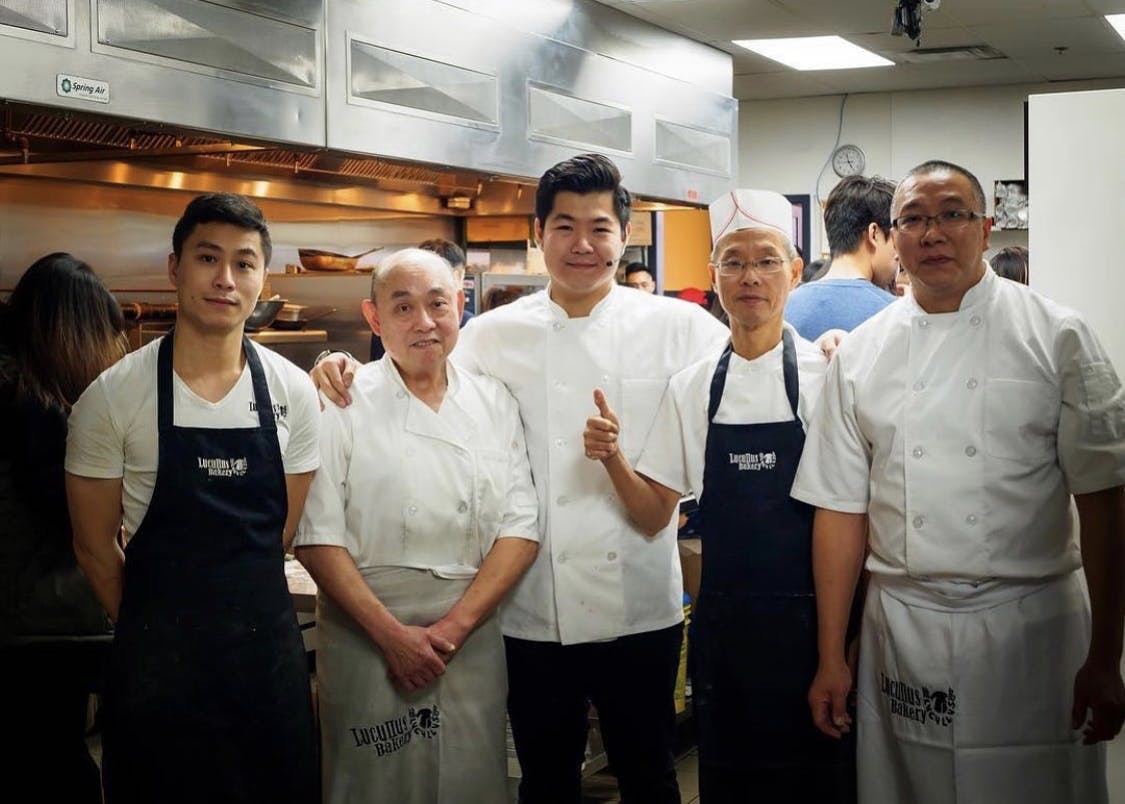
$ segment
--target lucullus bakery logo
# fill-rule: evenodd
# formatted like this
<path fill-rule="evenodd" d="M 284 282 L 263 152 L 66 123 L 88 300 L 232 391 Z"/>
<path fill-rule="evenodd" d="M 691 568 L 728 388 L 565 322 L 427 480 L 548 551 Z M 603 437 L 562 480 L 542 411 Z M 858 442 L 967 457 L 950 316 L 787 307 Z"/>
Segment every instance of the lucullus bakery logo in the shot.
<path fill-rule="evenodd" d="M 417 708 L 410 707 L 406 714 L 373 726 L 349 729 L 354 740 L 356 748 L 371 747 L 378 756 L 384 756 L 398 751 L 415 738 L 431 740 L 436 737 L 441 725 L 438 706 L 434 706 Z"/>
<path fill-rule="evenodd" d="M 887 700 L 892 715 L 923 724 L 931 723 L 948 728 L 953 722 L 955 713 L 956 697 L 953 689 L 939 690 L 931 690 L 924 686 L 919 687 L 896 679 L 892 679 L 880 672 L 880 691 Z"/>
<path fill-rule="evenodd" d="M 219 477 L 241 477 L 246 475 L 248 468 L 248 461 L 246 457 L 236 458 L 212 458 L 198 457 L 198 468 L 206 472 L 208 477 L 212 478 Z"/>
<path fill-rule="evenodd" d="M 729 463 L 737 466 L 739 471 L 768 471 L 776 468 L 777 460 L 776 452 L 771 452 L 765 453 L 729 453 Z"/>

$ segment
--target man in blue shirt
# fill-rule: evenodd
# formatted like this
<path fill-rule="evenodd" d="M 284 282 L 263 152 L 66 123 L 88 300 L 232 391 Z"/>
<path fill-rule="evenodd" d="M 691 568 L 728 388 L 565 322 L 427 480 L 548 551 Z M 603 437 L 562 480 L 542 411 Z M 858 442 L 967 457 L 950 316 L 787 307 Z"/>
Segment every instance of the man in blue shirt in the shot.
<path fill-rule="evenodd" d="M 824 212 L 825 227 L 830 249 L 831 261 L 828 271 L 817 281 L 800 285 L 791 293 L 785 309 L 785 318 L 803 338 L 814 341 L 831 328 L 850 331 L 897 298 L 886 289 L 893 285 L 897 271 L 896 251 L 891 240 L 890 211 L 895 184 L 878 177 L 850 176 L 841 180 L 828 196 Z"/>

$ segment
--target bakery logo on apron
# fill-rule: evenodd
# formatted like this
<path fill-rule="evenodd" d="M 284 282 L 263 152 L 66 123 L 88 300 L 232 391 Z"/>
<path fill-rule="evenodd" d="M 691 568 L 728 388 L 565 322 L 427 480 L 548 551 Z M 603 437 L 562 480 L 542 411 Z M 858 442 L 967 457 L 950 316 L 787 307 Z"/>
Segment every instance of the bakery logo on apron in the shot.
<path fill-rule="evenodd" d="M 406 714 L 374 726 L 349 729 L 355 742 L 355 748 L 371 746 L 378 756 L 385 756 L 395 752 L 411 742 L 412 738 L 429 739 L 436 737 L 441 725 L 438 706 L 434 705 L 417 709 L 411 706 Z"/>
<path fill-rule="evenodd" d="M 927 688 L 911 685 L 899 680 L 891 679 L 880 672 L 880 689 L 889 704 L 891 714 L 923 724 L 931 723 L 944 727 L 950 726 L 954 719 L 956 699 L 953 689 L 931 691 Z"/>
<path fill-rule="evenodd" d="M 272 404 L 273 412 L 276 419 L 285 418 L 287 414 L 287 405 L 283 405 L 275 402 Z M 256 400 L 250 400 L 249 404 L 249 408 L 252 413 L 257 413 L 257 405 Z"/>
<path fill-rule="evenodd" d="M 209 478 L 221 477 L 219 478 L 241 477 L 246 475 L 248 468 L 248 458 L 210 458 L 198 457 L 198 468 L 206 472 Z"/>
<path fill-rule="evenodd" d="M 772 470 L 776 468 L 777 460 L 776 452 L 765 453 L 729 453 L 729 463 L 737 465 L 739 471 L 753 471 Z"/>

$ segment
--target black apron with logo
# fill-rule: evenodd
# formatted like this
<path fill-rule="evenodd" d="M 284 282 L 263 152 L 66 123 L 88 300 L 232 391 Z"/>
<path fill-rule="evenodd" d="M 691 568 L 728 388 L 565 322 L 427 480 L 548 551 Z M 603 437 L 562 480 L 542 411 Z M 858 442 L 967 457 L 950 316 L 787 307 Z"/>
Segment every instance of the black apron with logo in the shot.
<path fill-rule="evenodd" d="M 811 554 L 813 508 L 789 497 L 806 436 L 797 414 L 799 385 L 795 346 L 788 328 L 783 333 L 783 372 L 793 420 L 759 424 L 720 424 L 713 421 L 722 399 L 732 349 L 727 346 L 711 380 L 702 500 L 703 540 L 702 579 L 691 634 L 693 696 L 700 754 L 700 790 L 703 804 L 725 801 L 794 801 L 841 802 L 850 800 L 850 744 L 841 744 L 814 729 L 806 696 L 817 667 L 816 615 Z"/>
<path fill-rule="evenodd" d="M 169 333 L 159 346 L 158 371 L 159 464 L 156 483 L 147 513 L 126 547 L 122 598 L 106 683 L 104 735 L 104 767 L 107 804 L 126 802 L 314 802 L 318 800 L 317 757 L 307 662 L 283 568 L 282 534 L 287 511 L 286 483 L 271 400 L 261 362 L 247 339 L 242 345 L 251 373 L 259 426 L 230 429 L 174 427 L 172 355 L 173 337 Z"/>

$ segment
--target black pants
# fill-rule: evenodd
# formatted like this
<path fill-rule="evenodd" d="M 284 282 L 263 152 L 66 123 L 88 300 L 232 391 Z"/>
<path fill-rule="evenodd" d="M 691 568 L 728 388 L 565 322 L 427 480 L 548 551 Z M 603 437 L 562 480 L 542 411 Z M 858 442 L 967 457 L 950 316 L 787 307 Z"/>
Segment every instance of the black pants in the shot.
<path fill-rule="evenodd" d="M 573 804 L 580 801 L 581 771 L 587 732 L 587 709 L 591 701 L 596 708 L 611 770 L 617 777 L 624 804 L 679 804 L 680 798 L 674 765 L 675 717 L 673 695 L 683 633 L 682 623 L 665 629 L 622 637 L 612 641 L 563 646 L 553 642 L 537 642 L 505 637 L 509 683 L 508 710 L 522 775 L 519 792 L 519 804 Z"/>
<path fill-rule="evenodd" d="M 70 804 L 100 804 L 102 797 L 99 771 L 87 748 L 85 737 L 88 697 L 98 686 L 108 642 L 76 641 L 70 642 L 35 643 L 0 647 L 0 675 L 5 697 L 1 722 L 7 735 L 9 747 L 0 758 L 0 771 L 3 775 L 6 799 L 15 802 L 66 802 Z"/>

